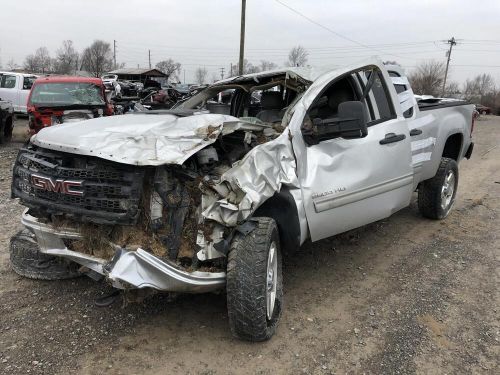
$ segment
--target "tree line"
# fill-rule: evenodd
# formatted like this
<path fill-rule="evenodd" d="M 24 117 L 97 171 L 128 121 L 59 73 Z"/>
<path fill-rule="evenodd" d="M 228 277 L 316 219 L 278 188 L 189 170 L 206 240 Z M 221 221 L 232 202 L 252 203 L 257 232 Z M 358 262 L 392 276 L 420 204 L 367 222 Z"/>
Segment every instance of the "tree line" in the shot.
<path fill-rule="evenodd" d="M 478 103 L 493 108 L 500 107 L 500 88 L 496 85 L 493 77 L 489 74 L 485 73 L 479 74 L 472 78 L 466 80 L 461 86 L 459 83 L 452 81 L 447 82 L 443 92 L 442 87 L 444 82 L 446 67 L 444 63 L 433 60 L 425 61 L 418 65 L 415 70 L 408 75 L 411 86 L 415 94 L 424 95 L 432 95 L 436 97 L 450 97 L 463 99 L 474 103 Z"/>
<path fill-rule="evenodd" d="M 61 46 L 57 49 L 54 58 L 50 55 L 49 51 L 45 46 L 40 47 L 33 53 L 26 56 L 22 66 L 24 70 L 31 73 L 52 74 L 74 74 L 79 71 L 86 71 L 95 77 L 99 77 L 112 70 L 125 67 L 125 63 L 115 63 L 111 44 L 102 40 L 96 40 L 82 51 L 78 52 L 72 40 L 64 40 Z M 155 67 L 167 75 L 170 82 L 179 82 L 182 64 L 170 58 L 158 62 Z M 300 45 L 291 49 L 287 60 L 284 64 L 288 66 L 306 66 L 308 59 L 308 51 Z M 262 60 L 257 64 L 251 63 L 245 58 L 243 68 L 243 74 L 254 73 L 278 68 L 276 63 L 266 60 Z M 195 70 L 195 81 L 199 84 L 207 84 L 208 74 L 207 68 L 200 67 Z M 228 72 L 227 77 L 239 75 L 239 64 L 234 62 Z M 19 67 L 12 59 L 5 65 L 10 71 Z M 212 77 L 213 82 L 221 77 L 214 73 Z"/>
<path fill-rule="evenodd" d="M 51 57 L 47 47 L 40 47 L 33 54 L 29 54 L 24 60 L 23 67 L 26 72 L 37 73 L 73 74 L 78 71 L 86 71 L 97 78 L 112 70 L 124 67 L 123 63 L 115 64 L 111 44 L 102 40 L 96 40 L 89 46 L 79 53 L 71 40 L 64 40 L 61 45 L 56 51 L 55 57 Z M 467 80 L 461 85 L 453 81 L 448 82 L 442 92 L 446 68 L 444 63 L 433 60 L 420 63 L 408 76 L 412 88 L 415 94 L 451 97 L 459 98 L 491 107 L 500 107 L 500 89 L 490 74 L 483 73 Z M 167 75 L 171 82 L 180 82 L 181 63 L 169 58 L 158 62 L 155 67 Z M 303 47 L 299 45 L 292 48 L 284 65 L 291 67 L 307 66 L 309 52 Z M 256 64 L 244 59 L 243 64 L 243 74 L 255 73 L 275 69 L 279 66 L 272 61 L 262 60 Z M 199 84 L 207 84 L 208 72 L 206 68 L 200 67 L 195 70 L 195 82 Z M 239 72 L 239 63 L 232 63 L 226 77 L 237 76 Z M 13 61 L 8 61 L 7 68 L 12 69 L 17 67 Z M 214 73 L 212 77 L 212 82 L 221 78 Z"/>

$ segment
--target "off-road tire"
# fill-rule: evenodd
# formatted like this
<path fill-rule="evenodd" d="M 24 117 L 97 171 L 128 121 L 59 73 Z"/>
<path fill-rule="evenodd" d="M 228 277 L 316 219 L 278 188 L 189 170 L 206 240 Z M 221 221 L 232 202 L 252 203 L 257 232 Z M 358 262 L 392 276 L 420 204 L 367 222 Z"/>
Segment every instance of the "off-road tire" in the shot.
<path fill-rule="evenodd" d="M 246 235 L 237 233 L 233 239 L 228 257 L 227 274 L 227 303 L 230 327 L 233 335 L 240 339 L 251 341 L 264 341 L 270 339 L 275 332 L 280 319 L 283 305 L 282 266 L 278 229 L 274 219 L 261 217 L 255 219 L 256 228 Z M 267 317 L 266 292 L 266 274 L 269 250 L 273 240 L 276 245 L 277 261 L 276 296 L 273 314 L 270 321 Z"/>
<path fill-rule="evenodd" d="M 13 117 L 9 117 L 5 119 L 3 124 L 4 125 L 0 124 L 0 144 L 6 143 L 10 141 L 11 141 L 12 137 L 13 129 Z"/>
<path fill-rule="evenodd" d="M 6 142 L 5 137 L 4 128 L 5 130 L 6 124 L 2 124 L 0 120 L 0 145 L 5 143 Z"/>
<path fill-rule="evenodd" d="M 21 276 L 32 279 L 43 280 L 60 280 L 74 278 L 81 275 L 78 271 L 79 266 L 75 263 L 61 258 L 48 255 L 40 252 L 34 236 L 27 230 L 21 230 L 10 239 L 10 261 L 12 269 Z"/>
<path fill-rule="evenodd" d="M 456 161 L 452 159 L 443 157 L 441 161 L 436 175 L 432 178 L 422 182 L 418 189 L 418 207 L 420 212 L 424 217 L 437 220 L 443 219 L 448 215 L 455 200 L 458 183 L 458 166 Z M 443 209 L 442 205 L 442 189 L 449 171 L 453 171 L 455 176 L 453 196 L 447 207 Z"/>

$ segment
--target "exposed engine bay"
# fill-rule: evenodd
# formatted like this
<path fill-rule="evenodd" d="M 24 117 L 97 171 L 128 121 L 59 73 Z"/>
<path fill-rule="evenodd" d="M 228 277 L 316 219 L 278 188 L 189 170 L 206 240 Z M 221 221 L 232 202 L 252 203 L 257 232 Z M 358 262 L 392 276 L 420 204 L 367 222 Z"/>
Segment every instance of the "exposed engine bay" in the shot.
<path fill-rule="evenodd" d="M 38 134 L 20 151 L 14 170 L 12 195 L 28 208 L 23 217 L 23 225 L 35 234 L 42 252 L 65 257 L 122 284 L 141 288 L 145 285 L 162 290 L 204 290 L 217 287 L 223 282 L 230 242 L 237 231 L 251 231 L 252 223 L 247 220 L 258 207 L 280 189 L 282 182 L 296 187 L 295 161 L 286 129 L 289 111 L 306 88 L 306 81 L 283 74 L 260 78 L 247 79 L 209 87 L 172 110 L 141 113 L 89 120 L 85 127 L 70 123 L 46 129 Z M 181 287 L 168 284 L 190 276 L 184 275 L 147 281 L 138 275 L 143 271 L 130 272 L 127 265 L 131 257 L 135 257 L 133 269 L 160 261 L 149 274 L 176 272 L 172 267 L 206 279 L 196 288 L 197 280 L 190 280 Z"/>

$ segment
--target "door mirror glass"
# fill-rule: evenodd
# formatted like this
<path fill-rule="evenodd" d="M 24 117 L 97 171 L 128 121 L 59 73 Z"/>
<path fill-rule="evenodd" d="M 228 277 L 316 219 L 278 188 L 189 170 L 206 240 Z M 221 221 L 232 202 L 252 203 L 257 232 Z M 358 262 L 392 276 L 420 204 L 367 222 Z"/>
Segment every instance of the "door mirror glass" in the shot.
<path fill-rule="evenodd" d="M 302 132 L 305 142 L 309 145 L 313 145 L 323 141 L 341 137 L 350 139 L 357 138 L 364 138 L 367 134 L 367 114 L 365 105 L 359 101 L 347 101 L 339 104 L 337 117 L 324 119 L 316 118 L 312 121 L 306 118 L 302 126 Z"/>

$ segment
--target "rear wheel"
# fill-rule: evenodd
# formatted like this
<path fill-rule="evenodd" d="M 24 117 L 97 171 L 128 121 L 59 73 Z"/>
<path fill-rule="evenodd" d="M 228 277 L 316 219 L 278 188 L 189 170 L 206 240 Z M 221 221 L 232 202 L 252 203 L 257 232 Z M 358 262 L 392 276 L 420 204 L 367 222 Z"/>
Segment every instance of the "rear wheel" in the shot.
<path fill-rule="evenodd" d="M 39 249 L 33 234 L 27 230 L 22 230 L 11 238 L 10 243 L 10 261 L 12 269 L 18 274 L 31 279 L 48 280 L 57 280 L 73 278 L 80 276 L 78 269 L 78 264 L 71 262 L 59 257 L 52 256 L 42 253 Z"/>
<path fill-rule="evenodd" d="M 229 322 L 233 334 L 240 339 L 251 341 L 261 341 L 268 340 L 275 332 L 280 319 L 283 305 L 282 271 L 280 245 L 277 226 L 273 218 L 256 218 L 257 227 L 247 235 L 237 234 L 232 242 L 231 249 L 228 255 L 227 278 L 227 299 Z"/>
<path fill-rule="evenodd" d="M 443 219 L 448 215 L 455 200 L 458 183 L 458 167 L 455 160 L 448 158 L 442 158 L 436 175 L 432 178 L 421 183 L 418 190 L 418 207 L 423 216 L 433 219 Z"/>

